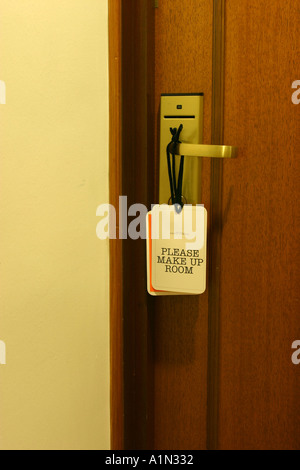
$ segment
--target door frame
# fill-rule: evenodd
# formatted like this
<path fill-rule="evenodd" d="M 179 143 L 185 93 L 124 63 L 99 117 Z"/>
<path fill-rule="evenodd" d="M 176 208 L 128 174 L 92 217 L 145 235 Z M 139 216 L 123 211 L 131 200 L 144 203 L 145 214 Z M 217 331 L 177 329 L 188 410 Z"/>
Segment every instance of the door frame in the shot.
<path fill-rule="evenodd" d="M 124 195 L 128 196 L 128 207 L 135 202 L 148 206 L 153 200 L 152 185 L 148 185 L 148 175 L 153 174 L 154 134 L 154 53 L 152 46 L 154 39 L 154 4 L 152 0 L 108 0 L 109 12 L 109 90 L 110 140 L 109 163 L 110 204 L 115 206 L 119 222 L 119 196 Z M 127 240 L 110 240 L 110 324 L 111 418 L 111 448 L 116 450 L 131 449 L 146 449 L 152 447 L 152 419 L 153 415 L 151 407 L 152 388 L 152 344 L 150 319 L 151 301 L 146 291 L 146 260 L 144 240 L 133 241 Z"/>
<path fill-rule="evenodd" d="M 124 411 L 123 388 L 123 324 L 122 319 L 123 315 L 122 302 L 122 240 L 110 239 L 110 246 L 110 399 L 111 449 L 120 450 L 124 449 Z M 121 114 L 122 110 L 122 88 L 121 84 L 122 54 L 121 36 L 122 6 L 121 0 L 108 0 L 108 21 L 109 43 L 109 196 L 110 204 L 117 208 L 119 195 L 122 194 L 122 144 L 121 140 L 122 126 Z"/>

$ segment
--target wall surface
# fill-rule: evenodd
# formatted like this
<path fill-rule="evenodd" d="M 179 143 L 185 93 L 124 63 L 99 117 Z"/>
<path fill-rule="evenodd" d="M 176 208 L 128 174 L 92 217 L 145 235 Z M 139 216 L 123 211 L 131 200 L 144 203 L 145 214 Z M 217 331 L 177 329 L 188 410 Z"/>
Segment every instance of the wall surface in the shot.
<path fill-rule="evenodd" d="M 6 85 L 6 103 L 0 106 L 0 338 L 6 345 L 6 365 L 0 365 L 0 449 L 109 449 L 109 263 L 108 242 L 96 239 L 96 207 L 108 201 L 108 64 L 107 0 L 0 0 L 0 78 Z"/>

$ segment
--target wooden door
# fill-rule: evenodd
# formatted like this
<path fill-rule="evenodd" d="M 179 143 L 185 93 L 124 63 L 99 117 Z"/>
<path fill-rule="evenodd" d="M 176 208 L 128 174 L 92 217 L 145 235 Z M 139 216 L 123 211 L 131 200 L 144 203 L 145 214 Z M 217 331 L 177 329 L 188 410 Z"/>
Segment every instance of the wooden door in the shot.
<path fill-rule="evenodd" d="M 153 191 L 151 203 L 158 200 L 159 101 L 161 93 L 184 93 L 203 92 L 205 97 L 204 142 L 239 146 L 239 159 L 225 162 L 203 159 L 202 182 L 202 200 L 210 215 L 208 286 L 206 294 L 199 297 L 145 299 L 138 304 L 143 306 L 131 321 L 130 334 L 124 329 L 124 343 L 131 344 L 133 332 L 137 337 L 143 332 L 143 346 L 137 341 L 138 346 L 125 367 L 125 384 L 130 382 L 130 364 L 136 380 L 125 398 L 125 434 L 126 430 L 126 410 L 129 415 L 130 433 L 136 437 L 128 440 L 127 447 L 133 447 L 144 425 L 151 429 L 146 440 L 136 446 L 155 449 L 300 449 L 300 367 L 291 362 L 293 340 L 300 339 L 299 302 L 299 213 L 298 209 L 300 145 L 299 139 L 300 107 L 292 103 L 292 83 L 300 78 L 299 61 L 300 44 L 299 40 L 300 18 L 299 3 L 292 0 L 184 0 L 159 0 L 155 13 L 155 34 L 150 48 L 151 37 L 148 33 L 148 57 L 155 56 L 155 68 L 146 78 L 155 84 L 154 118 L 148 111 L 148 121 L 156 126 L 154 169 L 151 153 L 148 157 L 148 195 Z M 137 410 L 133 410 L 133 390 L 135 397 L 143 395 L 145 404 Z M 144 276 L 144 265 L 140 264 L 140 275 Z"/>
<path fill-rule="evenodd" d="M 202 200 L 212 215 L 210 230 L 210 267 L 208 292 L 200 298 L 157 299 L 155 309 L 155 353 L 154 362 L 155 380 L 154 397 L 155 447 L 159 449 L 199 449 L 204 448 L 235 449 L 300 448 L 300 403 L 297 398 L 300 384 L 300 370 L 291 362 L 291 344 L 300 337 L 299 280 L 299 213 L 298 209 L 300 144 L 300 109 L 291 102 L 291 85 L 299 76 L 299 39 L 300 15 L 299 4 L 291 0 L 246 1 L 230 0 L 224 2 L 160 0 L 156 15 L 156 69 L 155 73 L 156 107 L 158 111 L 160 93 L 205 92 L 205 124 L 204 141 L 209 144 L 218 118 L 212 104 L 212 95 L 217 93 L 215 81 L 222 65 L 218 60 L 224 60 L 224 87 L 223 142 L 240 148 L 238 160 L 221 163 L 203 161 Z M 214 37 L 220 38 L 221 19 L 225 17 L 224 56 L 215 56 L 218 52 Z M 221 208 L 215 195 L 222 183 Z M 220 264 L 213 256 L 220 249 Z"/>
<path fill-rule="evenodd" d="M 206 449 L 207 411 L 208 317 L 208 292 L 199 297 L 165 298 L 155 299 L 154 324 L 154 448 L 159 449 Z M 204 142 L 211 142 L 212 64 L 213 2 L 205 0 L 184 2 L 177 0 L 159 1 L 155 19 L 155 93 L 156 129 L 159 129 L 159 110 L 161 93 L 192 93 L 203 92 L 205 101 L 204 134 Z M 202 196 L 202 203 L 209 208 L 210 200 L 210 161 L 206 159 L 203 163 Z M 155 197 L 158 202 L 158 185 L 159 157 L 157 151 L 156 158 L 157 165 Z M 155 139 L 159 143 L 159 131 Z"/>
<path fill-rule="evenodd" d="M 300 338 L 299 273 L 299 211 L 298 207 L 300 166 L 300 108 L 292 103 L 292 84 L 300 75 L 299 61 L 300 45 L 299 31 L 300 23 L 300 4 L 291 0 L 244 1 L 230 0 L 226 2 L 226 34 L 224 139 L 237 145 L 240 149 L 239 159 L 231 165 L 224 161 L 222 209 L 223 216 L 220 305 L 220 371 L 219 412 L 220 416 L 218 446 L 222 448 L 300 449 L 300 404 L 299 399 L 300 369 L 291 362 L 291 348 L 293 341 Z"/>

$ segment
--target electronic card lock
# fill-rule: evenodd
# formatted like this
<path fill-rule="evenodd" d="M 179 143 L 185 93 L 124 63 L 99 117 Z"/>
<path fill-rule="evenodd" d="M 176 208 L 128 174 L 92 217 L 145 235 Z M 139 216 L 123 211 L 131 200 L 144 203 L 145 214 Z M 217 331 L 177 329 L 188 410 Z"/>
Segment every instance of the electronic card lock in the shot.
<path fill-rule="evenodd" d="M 173 155 L 174 169 L 170 169 L 172 174 L 180 174 L 180 164 L 183 162 L 178 158 L 174 158 L 174 155 L 180 156 L 184 156 L 184 171 L 181 182 L 182 198 L 182 202 L 195 205 L 201 203 L 201 177 L 202 161 L 200 157 L 223 158 L 235 158 L 237 155 L 237 147 L 217 145 L 203 145 L 204 96 L 202 92 L 198 94 L 162 94 L 161 99 L 160 154 L 159 204 L 166 204 L 172 201 L 170 190 L 170 180 L 171 176 L 167 158 L 166 151 L 172 137 L 169 129 L 174 129 L 178 130 L 181 125 L 181 131 L 177 141 L 170 147 L 170 151 Z"/>
<path fill-rule="evenodd" d="M 228 146 L 208 145 L 203 145 L 203 94 L 188 94 L 167 95 L 163 94 L 161 98 L 160 171 L 159 204 L 153 206 L 146 219 L 147 243 L 147 289 L 149 294 L 156 297 L 165 296 L 200 295 L 204 293 L 206 289 L 207 265 L 207 224 L 208 216 L 206 208 L 201 203 L 201 177 L 202 161 L 201 157 L 224 158 L 233 158 L 237 156 L 237 148 Z"/>

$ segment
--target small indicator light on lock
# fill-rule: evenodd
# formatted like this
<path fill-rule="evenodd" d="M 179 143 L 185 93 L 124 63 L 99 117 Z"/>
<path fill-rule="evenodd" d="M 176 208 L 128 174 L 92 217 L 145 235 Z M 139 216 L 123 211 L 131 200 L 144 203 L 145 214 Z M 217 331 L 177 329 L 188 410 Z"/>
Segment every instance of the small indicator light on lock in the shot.
<path fill-rule="evenodd" d="M 182 109 L 182 105 L 177 105 L 177 109 L 180 110 Z"/>

